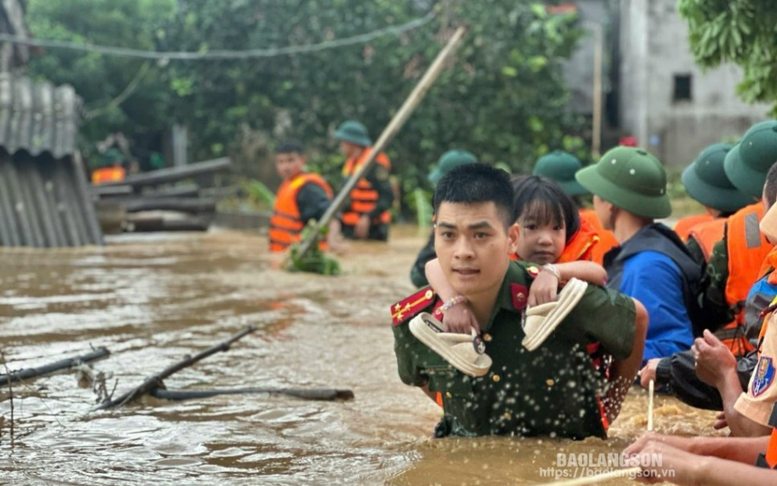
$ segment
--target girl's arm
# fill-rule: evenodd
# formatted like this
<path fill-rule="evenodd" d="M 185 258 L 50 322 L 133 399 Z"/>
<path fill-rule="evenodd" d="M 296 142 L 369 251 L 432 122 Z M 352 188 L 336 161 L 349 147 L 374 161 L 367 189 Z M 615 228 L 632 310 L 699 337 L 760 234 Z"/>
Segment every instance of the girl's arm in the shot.
<path fill-rule="evenodd" d="M 469 305 L 465 300 L 456 304 L 446 310 L 443 321 L 448 332 L 470 334 L 472 329 L 479 330 L 479 326 Z M 458 295 L 446 279 L 438 259 L 436 258 L 426 263 L 425 270 L 426 276 L 429 283 L 432 288 L 445 304 Z"/>
<path fill-rule="evenodd" d="M 576 278 L 587 282 L 591 284 L 602 286 L 606 285 L 607 274 L 604 268 L 599 264 L 589 261 L 574 261 L 570 262 L 554 264 L 561 274 L 561 281 L 567 281 L 572 278 Z"/>
<path fill-rule="evenodd" d="M 548 267 L 542 267 L 542 271 L 536 277 L 529 290 L 528 306 L 534 306 L 557 300 L 557 291 L 559 283 L 575 278 L 597 285 L 604 285 L 606 282 L 606 272 L 603 267 L 593 262 L 587 261 L 575 261 L 565 263 L 553 264 Z"/>

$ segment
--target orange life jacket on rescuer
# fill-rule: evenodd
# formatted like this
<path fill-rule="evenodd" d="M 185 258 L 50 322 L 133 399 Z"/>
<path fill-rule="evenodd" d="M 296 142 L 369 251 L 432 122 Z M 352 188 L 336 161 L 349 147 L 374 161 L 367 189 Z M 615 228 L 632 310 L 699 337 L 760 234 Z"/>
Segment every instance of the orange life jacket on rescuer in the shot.
<path fill-rule="evenodd" d="M 327 182 L 319 174 L 309 173 L 301 173 L 288 180 L 284 181 L 278 190 L 275 202 L 273 215 L 270 220 L 269 238 L 270 242 L 270 252 L 280 252 L 286 250 L 291 244 L 299 241 L 301 232 L 307 222 L 302 220 L 301 213 L 296 200 L 298 194 L 302 187 L 309 183 L 315 184 L 322 188 L 330 199 L 333 195 L 332 190 Z M 322 241 L 318 244 L 322 250 L 326 250 L 326 243 Z"/>
<path fill-rule="evenodd" d="M 124 180 L 126 176 L 126 170 L 122 167 L 112 167 L 103 167 L 92 172 L 91 179 L 92 184 L 100 184 L 112 182 L 119 182 Z"/>
<path fill-rule="evenodd" d="M 678 220 L 673 229 L 683 242 L 687 241 L 690 231 L 694 226 L 711 221 L 715 218 L 710 213 L 705 213 L 703 214 L 693 215 L 682 218 Z"/>
<path fill-rule="evenodd" d="M 350 226 L 355 226 L 363 214 L 368 214 L 375 209 L 379 196 L 378 192 L 366 178 L 361 178 L 349 194 L 350 200 L 350 206 L 346 208 L 343 214 L 342 219 L 343 224 Z M 371 152 L 372 148 L 365 148 L 358 157 L 350 157 L 346 162 L 341 173 L 345 177 L 350 177 L 355 174 L 368 158 Z M 382 165 L 388 172 L 392 168 L 389 158 L 383 153 L 379 153 L 375 159 L 375 163 Z M 391 222 L 391 214 L 388 209 L 380 214 L 377 218 L 373 219 L 372 224 L 379 224 L 383 223 L 387 224 Z"/>

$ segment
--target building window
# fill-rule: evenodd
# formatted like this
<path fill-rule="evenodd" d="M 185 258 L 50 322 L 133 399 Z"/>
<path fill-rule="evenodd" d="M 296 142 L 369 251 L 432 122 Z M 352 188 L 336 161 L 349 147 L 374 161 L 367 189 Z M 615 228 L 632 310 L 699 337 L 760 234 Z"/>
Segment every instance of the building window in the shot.
<path fill-rule="evenodd" d="M 692 75 L 675 75 L 674 79 L 673 102 L 683 101 L 688 101 L 692 100 Z"/>

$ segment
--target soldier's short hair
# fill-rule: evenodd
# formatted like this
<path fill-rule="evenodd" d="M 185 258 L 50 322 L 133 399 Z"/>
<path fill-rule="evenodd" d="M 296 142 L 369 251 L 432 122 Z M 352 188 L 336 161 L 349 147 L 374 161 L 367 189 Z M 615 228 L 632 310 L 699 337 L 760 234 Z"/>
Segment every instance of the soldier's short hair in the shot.
<path fill-rule="evenodd" d="M 468 164 L 454 168 L 439 180 L 434 193 L 434 211 L 436 215 L 439 211 L 440 205 L 444 202 L 470 204 L 494 202 L 505 229 L 512 225 L 515 220 L 515 214 L 512 207 L 513 199 L 513 191 L 508 173 L 503 170 L 492 167 L 485 164 Z"/>
<path fill-rule="evenodd" d="M 292 139 L 288 139 L 290 140 L 285 140 L 278 145 L 275 151 L 276 154 L 285 154 L 296 153 L 301 155 L 304 154 L 304 146 L 300 141 Z"/>

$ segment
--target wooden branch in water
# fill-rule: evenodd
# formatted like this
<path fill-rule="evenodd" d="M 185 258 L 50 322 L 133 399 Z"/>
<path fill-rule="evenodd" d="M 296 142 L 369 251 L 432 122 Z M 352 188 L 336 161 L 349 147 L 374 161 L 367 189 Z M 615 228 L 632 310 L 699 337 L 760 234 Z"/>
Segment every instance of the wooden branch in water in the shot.
<path fill-rule="evenodd" d="M 47 374 L 64 369 L 70 368 L 81 363 L 91 362 L 109 355 L 110 353 L 106 348 L 100 347 L 90 353 L 80 356 L 64 359 L 50 364 L 35 368 L 24 369 L 0 376 L 0 387 L 12 381 L 18 381 Z"/>
<path fill-rule="evenodd" d="M 149 377 L 140 385 L 128 392 L 115 399 L 107 400 L 92 410 L 99 410 L 120 407 L 149 393 L 154 390 L 163 386 L 162 381 L 168 377 L 184 368 L 188 367 L 205 358 L 220 351 L 228 351 L 231 344 L 248 334 L 254 332 L 257 328 L 250 326 L 219 344 L 213 346 L 198 354 L 193 357 L 189 356 L 160 372 Z"/>
<path fill-rule="evenodd" d="M 345 389 L 321 388 L 249 388 L 204 390 L 178 391 L 156 388 L 149 393 L 156 398 L 168 400 L 183 400 L 201 398 L 207 398 L 220 395 L 253 394 L 285 395 L 307 400 L 335 401 L 336 400 L 349 400 L 354 398 L 353 390 Z"/>

